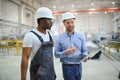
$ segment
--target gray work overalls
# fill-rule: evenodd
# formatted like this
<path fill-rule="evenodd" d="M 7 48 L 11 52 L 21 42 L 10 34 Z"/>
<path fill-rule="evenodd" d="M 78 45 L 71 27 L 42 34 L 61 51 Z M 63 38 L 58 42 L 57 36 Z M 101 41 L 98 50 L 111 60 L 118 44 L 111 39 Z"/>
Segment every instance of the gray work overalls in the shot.
<path fill-rule="evenodd" d="M 41 46 L 38 50 L 31 62 L 30 69 L 30 76 L 31 80 L 55 80 L 56 77 L 54 69 L 53 60 L 53 44 L 52 37 L 51 37 L 49 33 L 49 35 L 50 41 L 44 42 L 41 36 L 40 36 L 33 31 L 30 31 L 33 33 L 38 37 L 41 42 Z"/>

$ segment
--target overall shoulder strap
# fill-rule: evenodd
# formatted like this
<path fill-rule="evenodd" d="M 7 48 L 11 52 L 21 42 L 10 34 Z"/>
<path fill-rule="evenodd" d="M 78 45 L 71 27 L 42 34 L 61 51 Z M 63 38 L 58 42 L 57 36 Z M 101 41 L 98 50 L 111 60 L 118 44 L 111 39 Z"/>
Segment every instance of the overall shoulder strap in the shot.
<path fill-rule="evenodd" d="M 50 40 L 51 41 L 53 42 L 52 36 L 51 36 L 49 32 L 48 32 Z"/>
<path fill-rule="evenodd" d="M 36 32 L 32 31 L 29 31 L 35 34 L 39 39 L 41 42 L 44 42 L 41 36 L 39 36 Z"/>

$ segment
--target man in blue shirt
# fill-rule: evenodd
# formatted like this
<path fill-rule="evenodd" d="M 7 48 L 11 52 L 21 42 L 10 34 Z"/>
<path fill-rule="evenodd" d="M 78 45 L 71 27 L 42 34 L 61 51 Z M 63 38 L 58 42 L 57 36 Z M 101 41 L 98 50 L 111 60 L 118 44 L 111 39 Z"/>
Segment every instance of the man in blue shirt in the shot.
<path fill-rule="evenodd" d="M 74 31 L 75 25 L 75 18 L 74 14 L 70 12 L 67 12 L 63 14 L 62 17 L 63 23 L 66 29 L 66 31 L 58 36 L 57 37 L 55 47 L 55 57 L 60 58 L 60 60 L 62 63 L 62 67 L 64 80 L 81 80 L 82 72 L 82 63 L 81 65 L 82 59 L 83 61 L 86 61 L 90 58 L 85 58 L 84 57 L 88 54 L 87 52 L 86 43 L 85 36 L 82 34 L 80 34 Z M 83 59 L 83 58 L 85 59 L 84 60 Z"/>

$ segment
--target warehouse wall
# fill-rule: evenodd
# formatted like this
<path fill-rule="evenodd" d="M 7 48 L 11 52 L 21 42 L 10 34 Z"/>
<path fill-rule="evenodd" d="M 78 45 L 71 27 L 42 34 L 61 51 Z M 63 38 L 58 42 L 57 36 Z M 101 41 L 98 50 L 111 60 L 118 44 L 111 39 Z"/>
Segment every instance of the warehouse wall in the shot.
<path fill-rule="evenodd" d="M 78 13 L 76 16 L 75 14 L 76 18 L 76 26 L 75 30 L 78 32 L 87 33 L 85 32 L 96 33 L 106 32 L 108 34 L 112 32 L 114 28 L 113 25 L 112 19 L 113 15 L 112 17 L 111 14 L 107 13 L 109 14 L 101 13 L 90 14 L 86 13 Z M 64 32 L 61 30 L 66 30 L 62 28 L 64 28 L 64 26 L 62 22 L 62 13 L 61 15 L 57 15 L 54 17 L 56 17 L 53 28 L 52 28 L 55 32 L 57 35 L 58 33 L 57 32 L 61 32 L 59 33 Z"/>
<path fill-rule="evenodd" d="M 7 31 L 7 34 L 16 34 L 17 32 L 22 33 L 23 33 L 29 30 L 30 29 L 34 28 L 33 26 L 37 25 L 34 23 L 36 23 L 35 14 L 36 9 L 40 7 L 41 5 L 41 3 L 40 3 L 35 0 L 36 1 L 32 0 L 0 0 L 0 19 L 7 20 L 7 21 L 11 21 L 11 22 L 4 25 L 0 25 L 1 30 L 0 33 L 1 34 L 5 34 Z M 111 20 L 116 16 L 113 16 L 114 13 L 106 13 L 108 14 L 102 13 L 95 13 L 91 14 L 85 13 L 77 13 L 76 18 L 77 18 L 76 21 L 76 28 L 75 30 L 79 32 L 86 33 L 86 32 L 93 33 L 104 33 L 104 32 L 108 34 L 114 31 L 118 32 L 116 31 L 118 30 L 117 27 L 117 23 L 115 23 L 116 19 L 115 20 Z M 61 20 L 62 20 L 61 17 L 62 19 L 62 14 L 58 14 L 60 15 L 55 15 L 56 18 L 52 28 L 52 31 L 56 34 L 63 32 L 65 29 L 63 24 Z M 20 25 L 15 23 L 25 24 L 24 25 Z M 50 5 L 48 4 L 46 3 L 46 5 Z M 64 9 L 64 6 L 63 7 Z"/>
<path fill-rule="evenodd" d="M 1 13 L 2 5 L 1 7 L 2 2 L 1 4 L 2 0 L 0 0 L 0 20 L 2 16 Z"/>
<path fill-rule="evenodd" d="M 112 19 L 111 15 L 103 13 L 88 14 L 86 13 L 87 14 L 83 13 L 85 14 L 78 14 L 77 16 L 78 22 L 77 23 L 78 29 L 76 29 L 84 32 L 89 32 L 87 31 L 98 33 L 99 32 L 100 34 L 101 31 L 105 31 L 106 33 L 110 33 L 111 32 L 113 28 L 112 27 L 112 23 L 111 19 Z"/>
<path fill-rule="evenodd" d="M 0 7 L 1 5 L 0 10 L 0 20 L 1 18 L 0 25 L 0 30 L 1 28 L 0 32 L 0 36 L 5 36 L 3 35 L 7 36 L 12 35 L 17 35 L 26 33 L 26 32 L 34 27 L 35 23 L 35 10 L 36 10 L 34 7 L 33 8 L 31 3 L 26 4 L 24 1 L 18 0 L 0 0 Z"/>
<path fill-rule="evenodd" d="M 2 0 L 2 19 L 12 21 L 14 22 L 18 22 L 18 5 L 10 1 L 6 0 Z"/>
<path fill-rule="evenodd" d="M 37 7 L 38 9 L 39 6 L 41 5 L 37 6 L 39 5 L 37 3 L 33 2 L 32 4 L 32 0 L 26 0 L 26 2 L 25 2 L 22 0 L 0 0 L 0 5 L 1 3 L 0 7 L 1 5 L 0 10 L 0 14 L 1 16 L 0 17 L 4 20 L 6 20 L 14 22 L 21 23 L 27 25 L 31 25 L 32 27 L 35 23 L 35 12 Z M 34 5 L 37 4 L 35 7 L 36 7 L 36 8 L 34 8 L 33 4 Z"/>
<path fill-rule="evenodd" d="M 116 12 L 118 13 L 114 13 L 114 18 L 112 19 L 114 28 L 114 32 L 119 32 L 120 34 L 120 12 Z"/>

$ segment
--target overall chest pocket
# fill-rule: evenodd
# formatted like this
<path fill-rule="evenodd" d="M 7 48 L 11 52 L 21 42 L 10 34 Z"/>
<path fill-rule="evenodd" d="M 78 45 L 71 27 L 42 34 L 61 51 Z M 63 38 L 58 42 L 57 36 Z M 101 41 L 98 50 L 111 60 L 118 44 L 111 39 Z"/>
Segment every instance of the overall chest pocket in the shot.
<path fill-rule="evenodd" d="M 48 61 L 48 63 L 51 59 L 52 57 L 53 59 L 53 43 L 51 42 L 46 42 L 42 43 L 42 49 L 43 59 L 44 61 Z"/>

